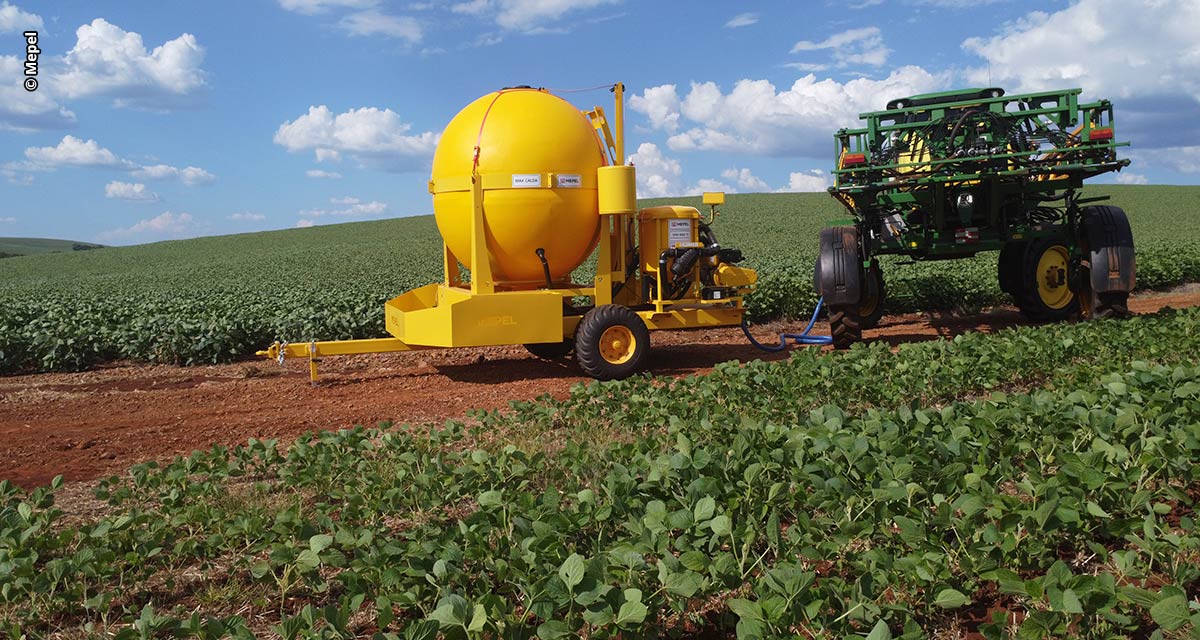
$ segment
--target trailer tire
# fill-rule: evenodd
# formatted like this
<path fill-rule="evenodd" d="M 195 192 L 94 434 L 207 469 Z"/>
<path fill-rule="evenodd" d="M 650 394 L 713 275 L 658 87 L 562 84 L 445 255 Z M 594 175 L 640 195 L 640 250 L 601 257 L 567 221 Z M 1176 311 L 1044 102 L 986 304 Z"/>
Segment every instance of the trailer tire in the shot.
<path fill-rule="evenodd" d="M 886 287 L 882 272 L 877 262 L 873 261 L 871 265 L 864 275 L 861 300 L 858 306 L 858 313 L 861 329 L 871 329 L 877 327 L 884 313 L 884 305 L 886 298 Z"/>
<path fill-rule="evenodd" d="M 523 345 L 528 352 L 539 359 L 551 361 L 558 361 L 566 359 L 574 349 L 574 341 L 570 339 L 565 340 L 557 343 L 528 343 Z"/>
<path fill-rule="evenodd" d="M 574 346 L 576 360 L 582 370 L 592 378 L 603 381 L 627 378 L 641 367 L 649 348 L 649 332 L 644 322 L 634 311 L 622 305 L 609 304 L 596 307 L 587 312 L 576 329 Z"/>
<path fill-rule="evenodd" d="M 1069 287 L 1067 278 L 1070 262 L 1070 251 L 1065 240 L 1058 238 L 1044 238 L 1028 242 L 1023 258 L 1021 274 L 1021 293 L 1018 299 L 1018 307 L 1023 315 L 1034 322 L 1052 322 L 1066 320 L 1079 312 L 1079 297 Z"/>
<path fill-rule="evenodd" d="M 862 341 L 862 322 L 856 306 L 837 306 L 829 308 L 829 319 L 833 346 L 838 349 L 847 349 L 856 342 Z"/>

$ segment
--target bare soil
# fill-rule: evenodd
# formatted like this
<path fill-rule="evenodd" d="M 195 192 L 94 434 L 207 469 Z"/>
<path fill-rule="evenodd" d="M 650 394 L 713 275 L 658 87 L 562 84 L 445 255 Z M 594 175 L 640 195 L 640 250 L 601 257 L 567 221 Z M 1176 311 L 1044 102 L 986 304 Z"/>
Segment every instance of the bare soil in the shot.
<path fill-rule="evenodd" d="M 282 369 L 267 360 L 193 367 L 116 364 L 81 373 L 28 375 L 0 378 L 0 476 L 26 488 L 46 484 L 61 473 L 67 481 L 85 481 L 120 472 L 138 462 L 166 459 L 217 444 L 236 445 L 252 437 L 288 440 L 314 430 L 343 428 L 358 424 L 373 426 L 379 422 L 424 423 L 464 417 L 469 409 L 505 408 L 510 401 L 529 400 L 546 393 L 562 399 L 574 384 L 588 381 L 571 362 L 557 363 L 538 360 L 518 346 L 477 348 L 328 358 L 321 365 L 321 384 L 309 386 L 307 361 L 289 360 Z M 657 374 L 679 376 L 706 373 L 721 361 L 787 358 L 787 353 L 767 354 L 748 344 L 739 328 L 654 333 L 648 367 Z M 1000 308 L 976 315 L 914 314 L 885 317 L 880 327 L 863 333 L 866 340 L 881 340 L 893 345 L 950 336 L 969 331 L 992 332 L 1025 322 L 1015 309 Z M 1133 313 L 1151 313 L 1167 306 L 1179 308 L 1200 305 L 1200 287 L 1189 286 L 1170 292 L 1135 296 L 1129 303 Z M 754 328 L 759 341 L 775 341 L 774 334 L 798 327 L 775 323 Z M 828 334 L 828 324 L 818 323 L 813 332 Z"/>

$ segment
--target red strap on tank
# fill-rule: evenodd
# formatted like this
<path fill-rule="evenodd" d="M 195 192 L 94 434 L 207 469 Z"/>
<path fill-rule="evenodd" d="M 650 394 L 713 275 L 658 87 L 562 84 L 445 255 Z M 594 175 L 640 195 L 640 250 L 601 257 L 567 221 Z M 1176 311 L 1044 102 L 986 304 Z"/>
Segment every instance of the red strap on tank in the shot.
<path fill-rule="evenodd" d="M 473 165 L 472 173 L 477 172 L 479 164 L 481 148 L 481 139 L 484 126 L 492 108 L 496 102 L 506 91 L 500 90 L 493 99 L 486 110 L 484 115 L 481 121 L 474 150 Z"/>

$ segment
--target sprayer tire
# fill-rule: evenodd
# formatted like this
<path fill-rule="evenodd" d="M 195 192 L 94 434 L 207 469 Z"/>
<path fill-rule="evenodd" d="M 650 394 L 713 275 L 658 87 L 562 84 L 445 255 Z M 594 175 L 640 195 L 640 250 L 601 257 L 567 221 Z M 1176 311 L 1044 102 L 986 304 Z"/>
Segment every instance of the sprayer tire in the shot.
<path fill-rule="evenodd" d="M 1028 242 L 1023 256 L 1022 267 L 1021 294 L 1017 301 L 1020 312 L 1027 318 L 1035 322 L 1057 322 L 1069 319 L 1080 311 L 1079 299 L 1067 284 L 1066 273 L 1068 268 L 1070 251 L 1066 241 L 1058 238 L 1044 238 Z M 1052 277 L 1055 271 L 1059 272 L 1056 279 Z"/>
<path fill-rule="evenodd" d="M 884 313 L 884 306 L 886 298 L 886 287 L 881 269 L 876 262 L 872 261 L 872 266 L 864 272 L 862 299 L 860 303 L 858 312 L 861 329 L 871 329 L 877 327 Z"/>
<path fill-rule="evenodd" d="M 1091 305 L 1091 319 L 1118 318 L 1128 318 L 1130 314 L 1128 307 L 1128 292 L 1107 292 L 1098 294 L 1089 292 L 1092 297 Z"/>
<path fill-rule="evenodd" d="M 836 349 L 847 349 L 856 342 L 862 341 L 862 323 L 856 307 L 851 306 L 828 307 L 832 343 Z"/>
<path fill-rule="evenodd" d="M 650 338 L 646 325 L 634 311 L 622 305 L 609 304 L 593 308 L 582 319 L 575 332 L 575 358 L 581 369 L 592 378 L 603 381 L 627 378 L 639 370 L 649 350 Z"/>
<path fill-rule="evenodd" d="M 567 358 L 574 348 L 574 342 L 570 338 L 561 342 L 555 343 L 530 343 L 523 345 L 528 352 L 537 358 L 550 361 L 559 361 Z"/>

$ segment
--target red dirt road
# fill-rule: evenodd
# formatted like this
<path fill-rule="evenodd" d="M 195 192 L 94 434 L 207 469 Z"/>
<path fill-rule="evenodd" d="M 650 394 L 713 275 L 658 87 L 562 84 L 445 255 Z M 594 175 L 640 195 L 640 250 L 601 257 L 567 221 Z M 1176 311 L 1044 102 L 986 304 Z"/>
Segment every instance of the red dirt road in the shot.
<path fill-rule="evenodd" d="M 0 477 L 27 487 L 45 484 L 60 473 L 69 481 L 88 480 L 119 472 L 140 461 L 165 459 L 217 444 L 235 445 L 252 437 L 290 439 L 308 431 L 374 424 L 380 421 L 423 422 L 463 417 L 468 409 L 505 407 L 510 400 L 529 400 L 546 393 L 562 398 L 573 384 L 586 380 L 572 364 L 547 363 L 533 358 L 520 347 L 493 347 L 332 358 L 323 361 L 321 386 L 309 386 L 306 361 L 290 361 L 283 370 L 265 361 L 198 367 L 116 365 L 76 374 L 46 374 L 0 378 Z M 656 373 L 680 376 L 709 371 L 715 364 L 729 360 L 780 359 L 787 355 L 763 353 L 749 345 L 738 328 L 655 333 L 648 366 Z M 865 338 L 897 344 L 974 331 L 988 332 L 1023 323 L 1016 311 L 1004 308 L 966 317 L 920 314 L 885 317 L 881 327 L 865 333 Z M 1178 308 L 1200 305 L 1200 291 L 1188 286 L 1177 293 L 1137 296 L 1129 304 L 1134 313 L 1151 313 L 1167 305 Z M 770 325 L 755 330 L 759 340 L 771 340 L 772 331 L 796 328 Z M 828 334 L 828 325 L 818 325 L 815 332 Z"/>

